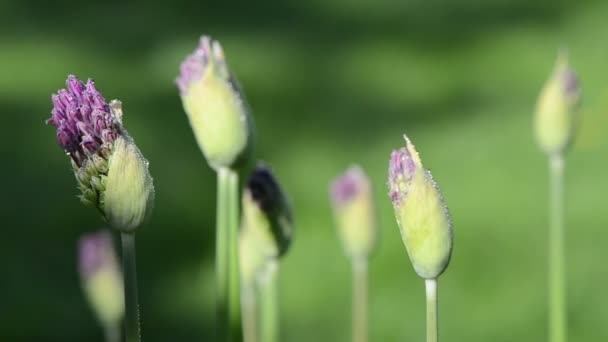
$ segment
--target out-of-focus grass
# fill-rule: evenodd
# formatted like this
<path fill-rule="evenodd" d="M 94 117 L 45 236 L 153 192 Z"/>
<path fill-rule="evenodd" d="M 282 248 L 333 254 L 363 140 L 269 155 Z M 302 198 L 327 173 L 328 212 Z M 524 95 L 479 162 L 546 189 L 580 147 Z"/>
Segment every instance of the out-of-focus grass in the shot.
<path fill-rule="evenodd" d="M 351 2 L 286 2 L 270 4 L 241 3 L 241 12 L 220 4 L 181 1 L 170 5 L 95 3 L 86 9 L 67 1 L 49 9 L 18 1 L 1 2 L 0 7 L 22 19 L 8 18 L 0 23 L 0 108 L 3 114 L 1 155 L 3 237 L 0 241 L 0 302 L 0 339 L 26 341 L 100 340 L 100 333 L 80 291 L 76 270 L 76 237 L 102 225 L 95 212 L 79 205 L 68 162 L 54 142 L 53 129 L 42 124 L 50 113 L 50 93 L 59 88 L 68 73 L 94 78 L 106 97 L 123 99 L 126 125 L 151 164 L 157 192 L 157 203 L 152 221 L 139 232 L 138 255 L 144 340 L 154 341 L 209 340 L 213 334 L 213 243 L 215 180 L 197 148 L 173 83 L 180 59 L 192 50 L 200 33 L 211 33 L 222 41 L 230 64 L 242 82 L 255 116 L 257 131 L 257 156 L 270 163 L 293 199 L 298 230 L 292 248 L 281 267 L 282 320 L 286 341 L 346 341 L 350 334 L 350 268 L 337 239 L 328 204 L 328 181 L 354 161 L 363 165 L 374 182 L 382 236 L 380 248 L 371 261 L 370 328 L 373 341 L 422 340 L 424 332 L 424 286 L 411 269 L 385 192 L 389 151 L 402 145 L 401 135 L 407 131 L 440 184 L 454 220 L 455 248 L 451 266 L 440 281 L 440 331 L 445 338 L 455 341 L 539 341 L 545 337 L 547 195 L 546 162 L 532 140 L 532 113 L 536 95 L 551 69 L 558 46 L 569 46 L 573 63 L 582 80 L 585 99 L 580 137 L 568 157 L 566 191 L 570 332 L 572 341 L 606 340 L 608 333 L 601 327 L 608 314 L 608 298 L 602 294 L 606 277 L 602 269 L 608 235 L 604 201 L 608 115 L 607 48 L 598 40 L 608 32 L 607 5 L 600 1 L 568 6 L 541 1 L 479 2 L 472 0 L 431 5 L 412 0 L 397 8 L 390 1 L 358 6 Z"/>

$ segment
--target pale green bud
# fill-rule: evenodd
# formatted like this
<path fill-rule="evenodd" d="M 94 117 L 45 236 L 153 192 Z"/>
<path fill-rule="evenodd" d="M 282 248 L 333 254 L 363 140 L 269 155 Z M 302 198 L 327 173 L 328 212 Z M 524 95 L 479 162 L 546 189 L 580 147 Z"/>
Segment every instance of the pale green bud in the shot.
<path fill-rule="evenodd" d="M 250 116 L 244 99 L 235 80 L 228 67 L 220 44 L 208 37 L 202 36 L 199 47 L 182 63 L 179 76 L 176 81 L 179 89 L 185 111 L 188 117 L 196 139 L 209 164 L 214 168 L 232 167 L 242 161 L 248 156 L 252 143 L 252 125 Z"/>
<path fill-rule="evenodd" d="M 452 226 L 448 210 L 437 185 L 433 179 L 430 172 L 424 169 L 418 154 L 413 145 L 405 135 L 406 147 L 392 152 L 389 164 L 389 196 L 392 202 L 400 232 L 407 251 L 416 273 L 421 277 L 427 279 L 437 278 L 446 268 L 450 260 L 453 243 L 453 235 Z"/>
<path fill-rule="evenodd" d="M 569 65 L 566 53 L 562 52 L 558 57 L 554 70 L 552 74 L 545 84 L 537 102 L 535 121 L 535 127 L 536 139 L 542 150 L 548 154 L 554 154 L 563 153 L 573 139 L 574 134 L 577 123 L 577 119 L 576 110 L 579 104 L 581 96 L 580 87 L 576 76 Z"/>
<path fill-rule="evenodd" d="M 151 176 L 148 170 L 148 163 L 143 156 L 131 138 L 125 135 L 121 135 L 115 141 L 109 163 L 109 170 L 105 182 L 104 203 L 103 204 L 105 218 L 115 228 L 124 232 L 132 232 L 141 224 L 152 209 L 154 190 Z"/>
<path fill-rule="evenodd" d="M 377 238 L 377 231 L 371 184 L 368 178 L 359 166 L 351 166 L 347 171 L 333 182 L 330 189 L 331 201 L 340 237 L 342 241 L 347 254 L 352 258 L 358 259 L 368 257 L 375 246 Z"/>
<path fill-rule="evenodd" d="M 84 235 L 79 242 L 79 269 L 84 291 L 89 302 L 97 317 L 104 328 L 119 327 L 124 315 L 124 298 L 122 274 L 118 264 L 111 236 L 106 230 L 101 232 Z"/>

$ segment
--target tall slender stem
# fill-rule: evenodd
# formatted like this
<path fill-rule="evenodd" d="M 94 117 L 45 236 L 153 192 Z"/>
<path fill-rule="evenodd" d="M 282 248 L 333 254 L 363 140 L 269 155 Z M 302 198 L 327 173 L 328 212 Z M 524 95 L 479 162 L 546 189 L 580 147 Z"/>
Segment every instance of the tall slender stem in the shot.
<path fill-rule="evenodd" d="M 367 342 L 368 338 L 368 311 L 368 264 L 367 259 L 363 258 L 358 259 L 353 259 L 352 264 L 352 338 L 354 342 Z"/>
<path fill-rule="evenodd" d="M 260 311 L 260 342 L 278 342 L 280 333 L 279 330 L 278 300 L 277 302 L 278 290 L 278 261 L 274 260 L 268 261 L 268 263 L 263 273 L 260 277 L 259 285 Z"/>
<path fill-rule="evenodd" d="M 239 198 L 238 175 L 235 171 L 228 168 L 219 168 L 218 173 L 217 225 L 216 234 L 216 267 L 217 279 L 216 283 L 217 299 L 218 341 L 242 341 L 240 298 L 238 243 Z"/>
<path fill-rule="evenodd" d="M 123 270 L 124 276 L 125 304 L 125 338 L 126 342 L 140 342 L 139 312 L 136 267 L 135 239 L 134 233 L 121 233 Z"/>
<path fill-rule="evenodd" d="M 228 215 L 227 211 L 228 199 L 227 195 L 228 185 L 228 169 L 223 168 L 218 170 L 217 179 L 217 194 L 216 235 L 216 289 L 217 341 L 224 342 L 228 340 L 229 333 L 228 320 L 228 279 L 229 281 L 228 267 L 229 231 L 227 227 L 228 223 Z"/>
<path fill-rule="evenodd" d="M 437 279 L 426 279 L 425 282 L 426 295 L 427 311 L 426 313 L 427 317 L 427 342 L 438 342 L 438 316 L 437 293 Z"/>
<path fill-rule="evenodd" d="M 548 264 L 549 278 L 549 341 L 554 342 L 567 342 L 567 337 L 566 290 L 565 275 L 565 261 L 563 207 L 563 193 L 564 171 L 565 166 L 563 155 L 559 154 L 555 154 L 550 157 L 550 195 L 551 199 L 550 220 Z"/>

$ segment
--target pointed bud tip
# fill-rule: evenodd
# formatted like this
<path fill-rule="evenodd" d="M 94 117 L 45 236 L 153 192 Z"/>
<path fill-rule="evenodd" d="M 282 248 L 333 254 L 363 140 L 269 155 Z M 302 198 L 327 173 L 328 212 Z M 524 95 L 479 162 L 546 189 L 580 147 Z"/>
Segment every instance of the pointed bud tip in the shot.
<path fill-rule="evenodd" d="M 183 96 L 187 94 L 191 83 L 199 80 L 202 78 L 208 64 L 213 63 L 225 63 L 223 50 L 220 43 L 209 36 L 204 35 L 200 37 L 199 44 L 193 52 L 184 59 L 180 66 L 180 73 L 175 81 L 182 95 Z"/>

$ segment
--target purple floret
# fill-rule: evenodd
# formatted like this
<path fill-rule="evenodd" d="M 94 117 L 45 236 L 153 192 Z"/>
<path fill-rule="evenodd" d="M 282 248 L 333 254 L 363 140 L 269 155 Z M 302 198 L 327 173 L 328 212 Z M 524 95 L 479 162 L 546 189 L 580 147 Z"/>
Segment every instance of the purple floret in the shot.
<path fill-rule="evenodd" d="M 182 63 L 180 67 L 180 75 L 177 77 L 176 82 L 181 94 L 184 95 L 187 93 L 190 83 L 199 80 L 202 76 L 206 66 L 212 56 L 211 38 L 207 36 L 201 36 L 199 45 L 192 54 L 189 55 Z"/>
<path fill-rule="evenodd" d="M 389 197 L 394 205 L 399 205 L 407 193 L 407 189 L 400 187 L 400 184 L 408 184 L 413 177 L 416 171 L 416 165 L 408 149 L 406 148 L 401 148 L 401 149 L 393 151 L 389 162 L 389 178 L 388 182 L 389 190 Z"/>
<path fill-rule="evenodd" d="M 577 77 L 573 70 L 568 68 L 563 72 L 562 76 L 564 91 L 567 97 L 577 96 L 580 90 L 579 86 L 579 82 Z"/>
<path fill-rule="evenodd" d="M 50 118 L 47 122 L 57 128 L 57 138 L 60 145 L 70 156 L 77 166 L 82 166 L 83 162 L 91 155 L 99 152 L 101 146 L 111 144 L 118 136 L 119 132 L 116 120 L 111 113 L 108 104 L 100 92 L 95 88 L 94 81 L 89 79 L 85 85 L 76 76 L 70 75 L 66 82 L 66 89 L 62 89 L 52 96 L 53 107 Z"/>
<path fill-rule="evenodd" d="M 332 182 L 330 191 L 332 202 L 336 205 L 342 205 L 349 202 L 359 195 L 360 195 L 366 186 L 367 182 L 366 178 L 362 170 L 357 166 L 352 166 L 342 175 Z"/>
<path fill-rule="evenodd" d="M 82 236 L 79 242 L 79 269 L 81 277 L 86 279 L 93 275 L 108 264 L 109 262 L 113 262 L 114 255 L 113 242 L 110 233 L 106 231 L 101 231 Z"/>

